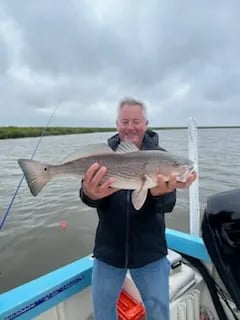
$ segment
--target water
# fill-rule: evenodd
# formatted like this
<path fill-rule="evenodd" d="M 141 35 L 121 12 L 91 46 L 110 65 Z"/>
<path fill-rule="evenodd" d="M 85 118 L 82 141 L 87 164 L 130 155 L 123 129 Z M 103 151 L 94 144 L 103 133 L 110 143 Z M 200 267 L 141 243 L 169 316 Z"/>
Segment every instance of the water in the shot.
<path fill-rule="evenodd" d="M 95 210 L 89 208 L 81 202 L 78 195 L 81 181 L 75 178 L 58 178 L 56 182 L 51 182 L 36 198 L 31 195 L 25 181 L 22 184 L 6 223 L 0 233 L 0 292 L 3 292 L 43 274 L 80 258 L 90 253 L 92 249 L 97 221 Z M 199 130 L 199 177 L 201 213 L 203 213 L 207 197 L 212 194 L 239 187 L 240 175 L 240 145 L 239 141 L 240 129 L 232 129 L 217 129 Z M 21 178 L 22 173 L 16 162 L 17 158 L 30 158 L 34 149 L 38 142 L 38 138 L 27 138 L 23 139 L 0 140 L 0 217 L 3 216 Z M 53 163 L 61 161 L 71 152 L 88 143 L 105 142 L 111 133 L 95 133 L 93 134 L 44 137 L 35 158 Z M 187 130 L 164 130 L 159 131 L 161 146 L 172 152 L 185 156 L 187 155 Z M 167 226 L 188 232 L 188 191 L 178 191 L 178 199 L 174 212 L 167 215 Z M 61 229 L 60 224 L 62 219 L 66 219 L 68 227 L 64 233 Z"/>

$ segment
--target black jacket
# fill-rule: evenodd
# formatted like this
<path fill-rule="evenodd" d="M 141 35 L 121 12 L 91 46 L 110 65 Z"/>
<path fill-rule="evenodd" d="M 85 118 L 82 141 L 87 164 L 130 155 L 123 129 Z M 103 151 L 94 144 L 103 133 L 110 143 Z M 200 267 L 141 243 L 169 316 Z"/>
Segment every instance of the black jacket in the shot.
<path fill-rule="evenodd" d="M 176 200 L 176 191 L 157 197 L 153 197 L 149 191 L 146 201 L 140 210 L 135 210 L 131 202 L 131 190 L 121 190 L 103 199 L 94 201 L 88 198 L 80 188 L 80 196 L 83 202 L 89 206 L 96 208 L 99 218 L 96 234 L 94 250 L 93 252 L 95 257 L 111 265 L 118 267 L 136 268 L 159 259 L 167 254 L 167 249 L 165 235 L 165 222 L 164 213 L 173 211 Z M 147 150 L 159 149 L 164 150 L 158 146 L 158 136 L 155 132 L 148 130 L 145 135 L 142 149 Z M 120 142 L 118 134 L 108 140 L 109 145 L 114 151 Z"/>

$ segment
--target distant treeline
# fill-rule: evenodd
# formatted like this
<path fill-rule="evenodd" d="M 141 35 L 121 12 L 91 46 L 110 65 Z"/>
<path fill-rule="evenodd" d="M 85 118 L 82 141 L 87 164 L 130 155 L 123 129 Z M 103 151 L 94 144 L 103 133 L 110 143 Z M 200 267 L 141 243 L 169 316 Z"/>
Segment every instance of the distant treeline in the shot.
<path fill-rule="evenodd" d="M 42 135 L 46 136 L 57 135 L 62 135 L 79 134 L 99 132 L 105 132 L 116 131 L 116 128 L 92 127 L 50 127 L 46 128 L 42 127 L 25 127 L 9 126 L 4 127 L 0 127 L 0 139 L 22 138 L 27 137 L 37 137 Z M 234 128 L 240 128 L 240 126 L 217 126 L 209 127 L 200 126 L 197 128 L 201 129 Z M 186 129 L 188 127 L 154 127 L 150 129 L 157 130 L 182 129 Z"/>
<path fill-rule="evenodd" d="M 9 126 L 7 127 L 0 127 L 0 139 L 20 138 L 29 137 L 37 137 L 42 135 L 46 136 L 57 135 L 64 135 L 85 133 L 102 132 L 113 131 L 117 129 L 113 128 L 104 128 L 82 127 L 50 127 L 46 128 L 42 127 L 25 127 Z"/>

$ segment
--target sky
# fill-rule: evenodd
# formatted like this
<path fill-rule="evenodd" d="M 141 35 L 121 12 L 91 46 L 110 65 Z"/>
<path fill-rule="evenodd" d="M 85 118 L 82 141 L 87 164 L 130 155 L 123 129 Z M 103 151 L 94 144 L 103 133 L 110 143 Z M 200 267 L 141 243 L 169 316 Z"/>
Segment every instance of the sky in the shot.
<path fill-rule="evenodd" d="M 199 126 L 217 125 L 240 125 L 240 0 L 203 0 L 199 1 L 185 0 L 101 0 L 90 1 L 86 0 L 43 0 L 39 1 L 27 0 L 0 0 L 0 126 L 16 125 L 21 126 L 45 126 L 53 110 L 58 106 L 50 125 L 55 126 L 71 126 L 114 127 L 119 101 L 126 97 L 132 97 L 143 101 L 147 105 L 149 126 L 186 126 L 189 118 L 193 117 Z"/>

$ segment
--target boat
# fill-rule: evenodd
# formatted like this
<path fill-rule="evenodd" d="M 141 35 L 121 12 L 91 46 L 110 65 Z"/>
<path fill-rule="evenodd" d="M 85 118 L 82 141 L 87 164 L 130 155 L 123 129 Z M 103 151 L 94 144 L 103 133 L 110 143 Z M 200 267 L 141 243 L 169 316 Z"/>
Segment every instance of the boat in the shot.
<path fill-rule="evenodd" d="M 171 270 L 169 279 L 170 285 L 170 320 L 205 320 L 212 319 L 229 320 L 240 319 L 240 188 L 212 195 L 208 199 L 201 226 L 200 222 L 200 216 L 198 190 L 198 181 L 190 187 L 190 234 L 166 228 L 166 234 L 168 249 L 168 257 L 171 264 Z M 26 320 L 30 319 L 43 320 L 94 320 L 91 299 L 91 277 L 93 262 L 93 256 L 89 255 L 6 292 L 0 294 L 0 320 Z M 117 306 L 120 320 L 143 320 L 145 316 L 144 307 L 139 293 L 129 274 L 127 274 Z M 189 157 L 197 164 L 197 129 L 194 121 L 190 118 L 188 131 L 189 141 Z"/>

